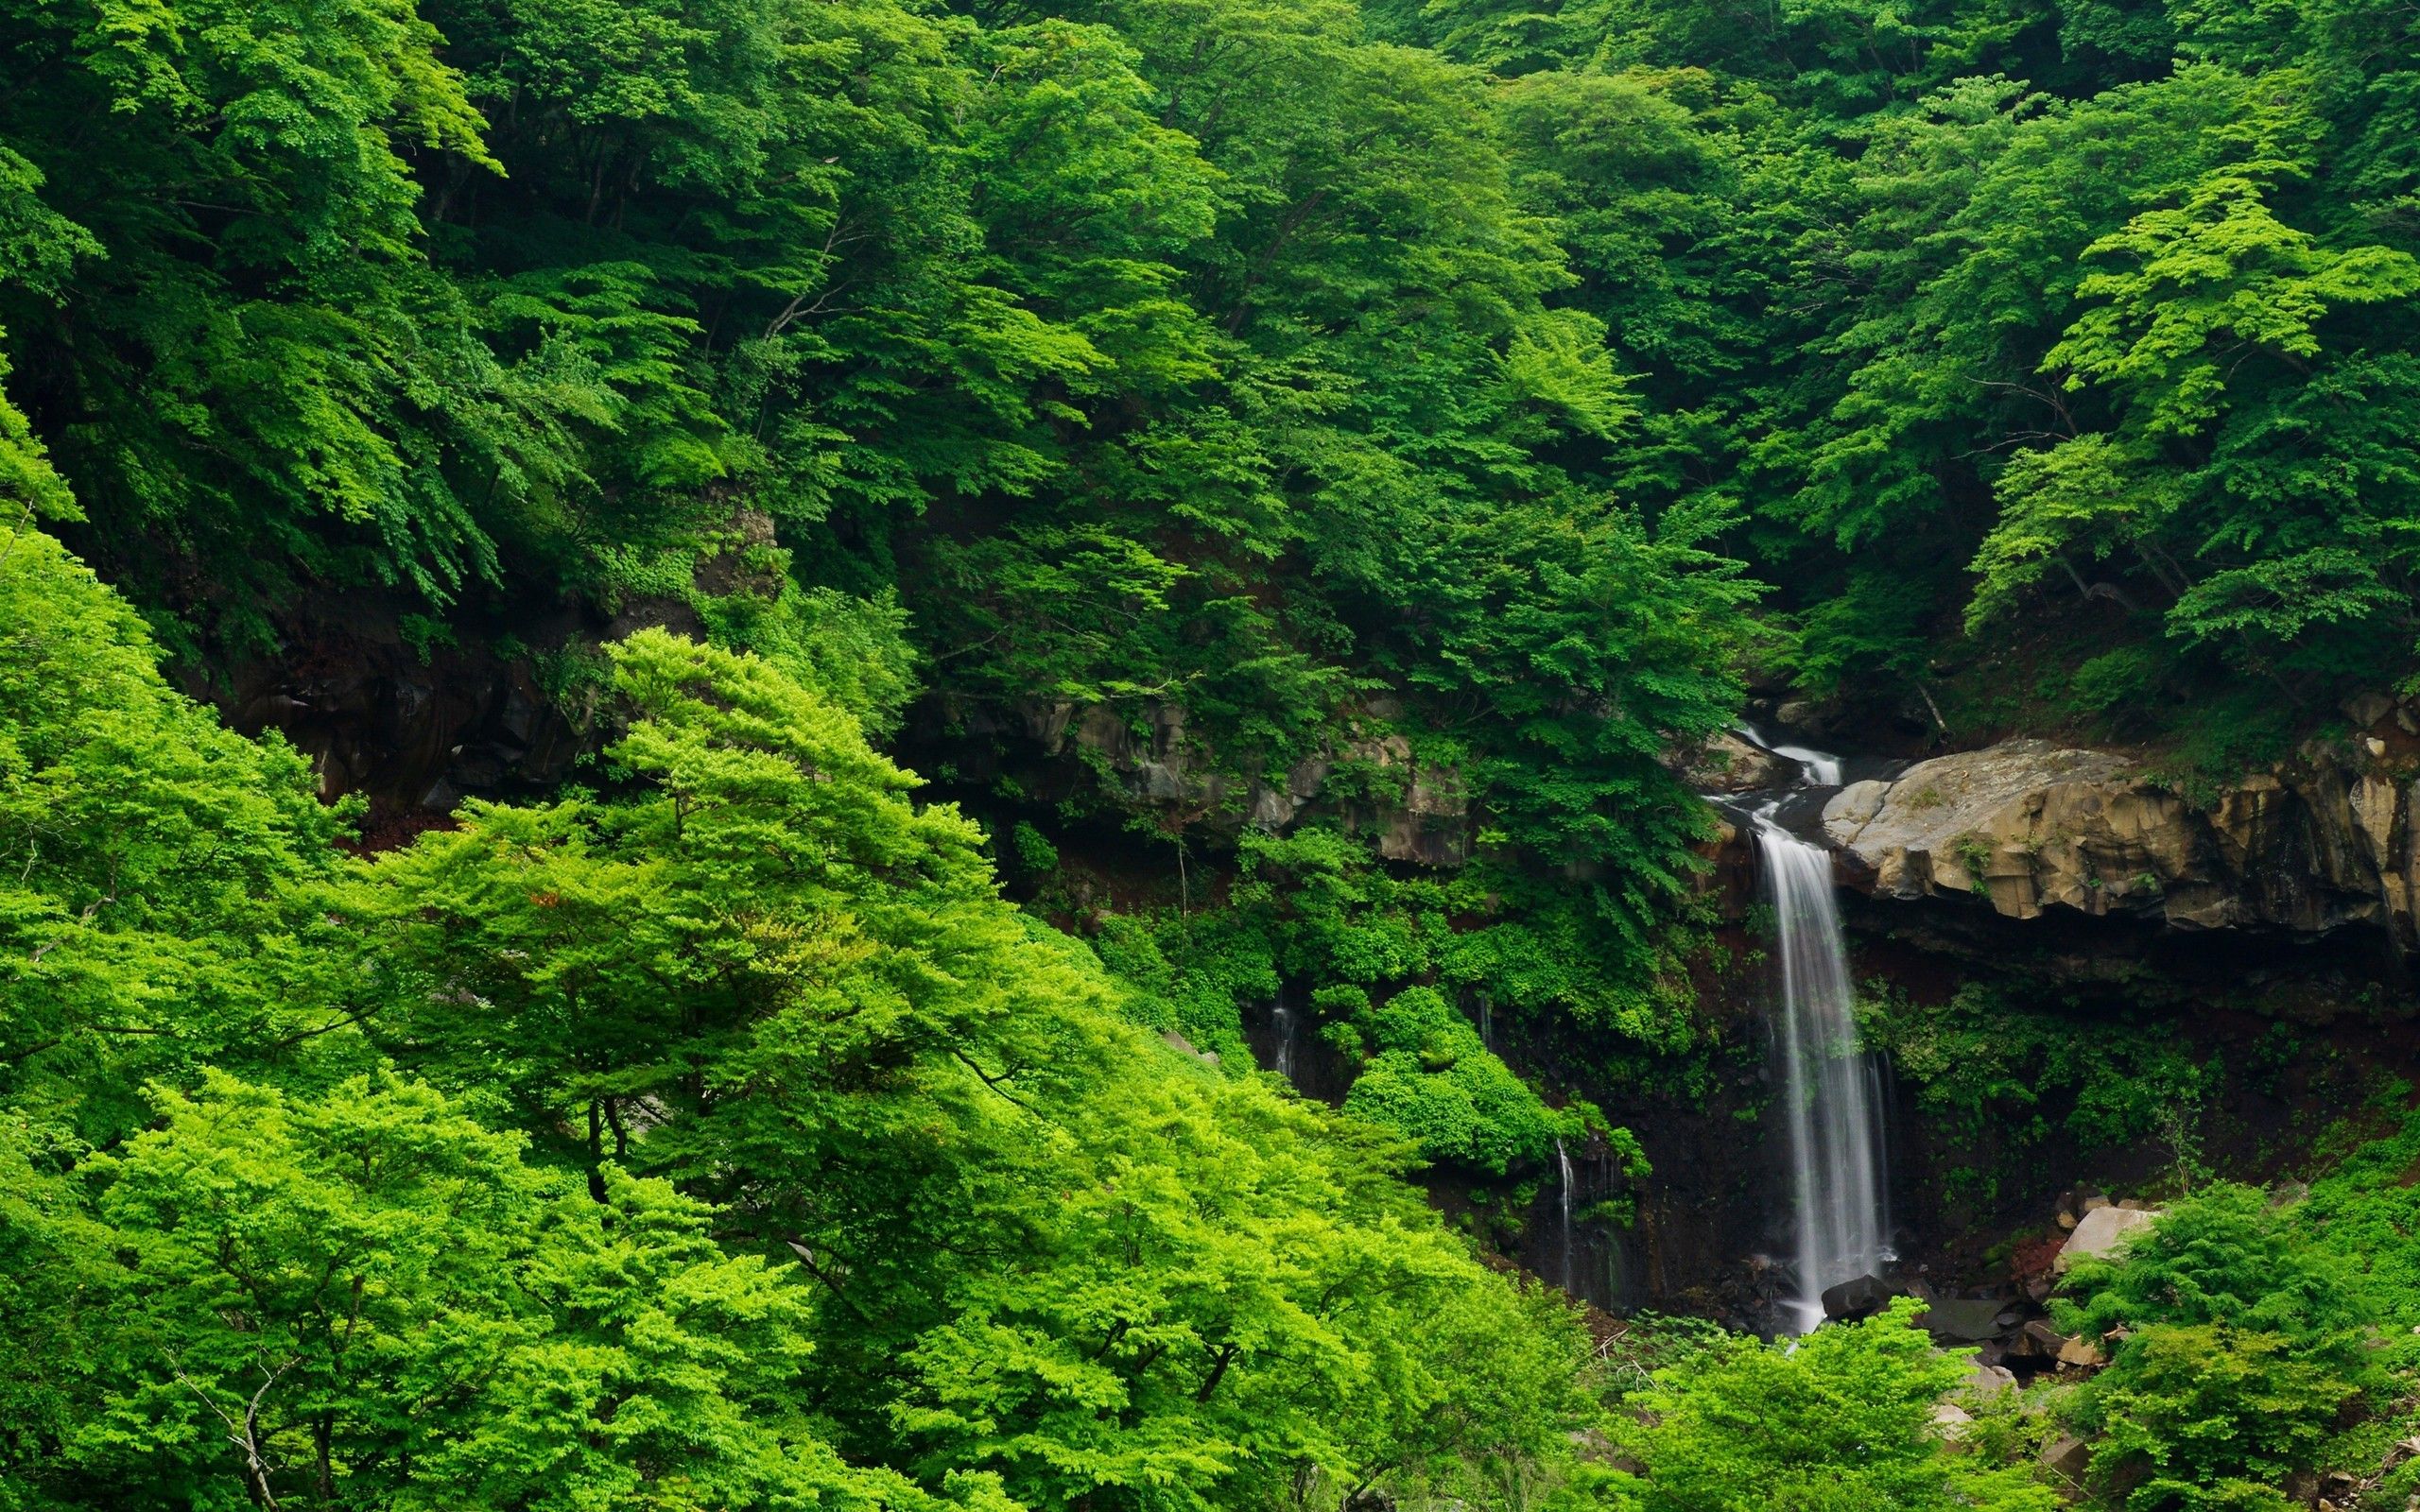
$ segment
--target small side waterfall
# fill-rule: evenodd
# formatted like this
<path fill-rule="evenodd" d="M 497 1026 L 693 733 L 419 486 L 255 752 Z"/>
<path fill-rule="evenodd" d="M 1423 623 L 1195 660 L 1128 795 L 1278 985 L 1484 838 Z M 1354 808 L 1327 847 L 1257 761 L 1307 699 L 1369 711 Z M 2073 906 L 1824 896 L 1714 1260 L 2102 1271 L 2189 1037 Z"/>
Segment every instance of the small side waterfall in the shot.
<path fill-rule="evenodd" d="M 1883 1148 L 1881 1074 L 1876 1057 L 1860 1050 L 1853 1014 L 1854 991 L 1841 937 L 1829 854 L 1763 819 L 1756 825 L 1756 840 L 1775 906 L 1781 985 L 1778 1042 L 1787 1068 L 1787 1110 L 1795 1210 L 1797 1293 L 1791 1305 L 1796 1332 L 1809 1332 L 1823 1321 L 1822 1292 L 1832 1285 L 1873 1271 L 1892 1261 Z"/>
<path fill-rule="evenodd" d="M 1271 1012 L 1271 1019 L 1277 1040 L 1274 1071 L 1289 1083 L 1294 1075 L 1296 1031 L 1295 1017 L 1281 988 L 1274 1001 Z"/>
<path fill-rule="evenodd" d="M 1560 1273 L 1562 1289 L 1568 1295 L 1572 1294 L 1574 1285 L 1573 1167 L 1564 1142 L 1559 1137 L 1556 1143 L 1560 1182 L 1559 1196 L 1561 1229 Z"/>

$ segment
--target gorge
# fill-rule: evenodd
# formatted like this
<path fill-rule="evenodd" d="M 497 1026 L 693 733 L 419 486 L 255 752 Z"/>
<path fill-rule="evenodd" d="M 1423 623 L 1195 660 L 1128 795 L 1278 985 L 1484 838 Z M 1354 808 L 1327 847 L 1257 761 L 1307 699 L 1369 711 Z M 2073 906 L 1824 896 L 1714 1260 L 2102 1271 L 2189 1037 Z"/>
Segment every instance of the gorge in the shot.
<path fill-rule="evenodd" d="M 2404 0 L 0 0 L 0 1512 L 2411 1512 L 2420 1488 L 2420 14 Z"/>

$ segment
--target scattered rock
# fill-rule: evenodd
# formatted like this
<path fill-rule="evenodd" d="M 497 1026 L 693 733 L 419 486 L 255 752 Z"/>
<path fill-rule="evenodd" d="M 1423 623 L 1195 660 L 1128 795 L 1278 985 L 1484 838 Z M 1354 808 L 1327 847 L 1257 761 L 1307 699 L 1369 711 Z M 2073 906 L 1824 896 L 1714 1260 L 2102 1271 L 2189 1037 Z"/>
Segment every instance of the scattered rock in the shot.
<path fill-rule="evenodd" d="M 2016 1381 L 2013 1372 L 2002 1366 L 1983 1364 L 1979 1361 L 1970 1362 L 1968 1377 L 1962 1389 L 1981 1397 L 1996 1396 L 2004 1391 L 2015 1389 Z"/>
<path fill-rule="evenodd" d="M 1866 1275 L 1839 1283 L 1823 1291 L 1821 1301 L 1827 1319 L 1853 1321 L 1878 1314 L 1900 1290 L 1877 1276 Z"/>
<path fill-rule="evenodd" d="M 2078 1259 L 2109 1257 L 2131 1235 L 2151 1226 L 2157 1213 L 2149 1210 L 2102 1207 L 2085 1214 L 2059 1252 L 2054 1268 L 2063 1273 Z"/>
<path fill-rule="evenodd" d="M 1954 1403 L 1944 1401 L 1936 1403 L 1932 1411 L 1931 1419 L 1936 1435 L 1946 1443 L 1956 1444 L 1962 1440 L 1974 1422 L 1972 1416 Z"/>
<path fill-rule="evenodd" d="M 2114 1206 L 2106 1195 L 2091 1195 L 2083 1198 L 2081 1206 L 2083 1213 L 2087 1214 Z"/>
<path fill-rule="evenodd" d="M 2069 1341 L 2067 1336 L 2058 1332 L 2047 1320 L 2035 1319 L 2025 1324 L 2012 1342 L 2012 1349 L 2020 1349 L 2026 1357 L 2056 1358 Z"/>
<path fill-rule="evenodd" d="M 2091 1340 L 2081 1337 L 2067 1339 L 2057 1350 L 2055 1357 L 2059 1366 L 2071 1368 L 2097 1367 L 2106 1363 L 2102 1353 Z"/>
<path fill-rule="evenodd" d="M 1972 1343 L 1992 1337 L 2001 1331 L 2000 1317 L 2003 1304 L 1993 1299 L 1939 1299 L 1932 1302 L 1918 1320 L 1935 1338 Z"/>
<path fill-rule="evenodd" d="M 2072 1481 L 2081 1482 L 2089 1465 L 2091 1448 L 2086 1442 L 2073 1435 L 2062 1435 L 2044 1446 L 2037 1459 L 2044 1467 Z"/>
<path fill-rule="evenodd" d="M 1183 1054 L 1194 1057 L 1206 1064 L 1214 1067 L 1219 1064 L 1219 1058 L 1216 1053 L 1201 1051 L 1182 1035 L 1174 1030 L 1162 1032 L 1160 1038 L 1163 1043 Z"/>
<path fill-rule="evenodd" d="M 2117 1205 L 2120 1210 L 2134 1211 L 2146 1210 L 2146 1204 L 2139 1199 L 2134 1198 L 2120 1200 Z"/>
<path fill-rule="evenodd" d="M 2340 708 L 2356 729 L 2366 730 L 2376 725 L 2392 712 L 2394 706 L 2394 700 L 2383 693 L 2373 691 L 2357 695 L 2345 700 Z"/>
<path fill-rule="evenodd" d="M 2072 1230 L 2078 1225 L 2078 1216 L 2073 1212 L 2063 1209 L 2056 1213 L 2056 1225 L 2063 1230 Z"/>

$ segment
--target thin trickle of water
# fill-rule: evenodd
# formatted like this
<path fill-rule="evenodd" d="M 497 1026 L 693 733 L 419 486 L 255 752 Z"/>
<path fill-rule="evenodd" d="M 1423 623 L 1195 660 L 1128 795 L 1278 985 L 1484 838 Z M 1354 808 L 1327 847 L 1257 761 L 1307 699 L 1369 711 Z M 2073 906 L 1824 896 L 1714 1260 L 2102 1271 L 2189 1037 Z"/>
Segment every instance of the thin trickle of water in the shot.
<path fill-rule="evenodd" d="M 1882 1134 L 1880 1073 L 1876 1057 L 1860 1049 L 1853 1015 L 1854 993 L 1840 928 L 1829 854 L 1765 820 L 1756 824 L 1756 841 L 1772 889 L 1776 918 L 1781 985 L 1778 1042 L 1787 1073 L 1789 1131 L 1795 1207 L 1796 1294 L 1791 1305 L 1796 1331 L 1806 1332 L 1823 1321 L 1822 1292 L 1832 1285 L 1874 1271 L 1892 1261 Z"/>
<path fill-rule="evenodd" d="M 1868 1074 L 1872 1108 L 1879 1201 L 1879 1228 L 1885 1247 L 1881 1257 L 1894 1261 L 1897 1255 L 1889 1246 L 1896 1227 L 1891 1204 L 1889 1177 L 1893 1167 L 1890 1139 L 1891 1074 L 1885 1055 L 1877 1050 L 1861 1054 Z"/>
<path fill-rule="evenodd" d="M 1559 1199 L 1561 1223 L 1561 1244 L 1560 1265 L 1562 1289 L 1567 1294 L 1572 1293 L 1574 1279 L 1573 1168 L 1564 1142 L 1558 1138 L 1556 1144 L 1560 1180 Z"/>
<path fill-rule="evenodd" d="M 1487 995 L 1481 994 L 1478 999 L 1479 1022 L 1479 1032 L 1483 1047 L 1491 1053 L 1495 1051 L 1491 1001 Z"/>
<path fill-rule="evenodd" d="M 1272 1022 L 1277 1040 L 1274 1070 L 1283 1078 L 1290 1082 L 1294 1074 L 1295 1022 L 1293 1012 L 1286 1003 L 1282 988 L 1272 1006 Z"/>

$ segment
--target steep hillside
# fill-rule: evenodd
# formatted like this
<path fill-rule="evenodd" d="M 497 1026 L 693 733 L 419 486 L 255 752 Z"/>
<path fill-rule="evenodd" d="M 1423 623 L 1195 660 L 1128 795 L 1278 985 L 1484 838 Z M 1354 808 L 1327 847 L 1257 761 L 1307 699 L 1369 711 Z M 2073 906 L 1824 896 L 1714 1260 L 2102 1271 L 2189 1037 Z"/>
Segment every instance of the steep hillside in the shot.
<path fill-rule="evenodd" d="M 2399 1507 L 2415 1472 L 2401 1196 L 2420 920 L 2420 18 L 2406 0 L 1130 0 L 970 5 L 884 0 L 0 0 L 0 1510 L 92 1506 L 1265 1508 L 1909 1506 Z M 2089 1218 L 2138 1247 L 2054 1264 Z"/>

